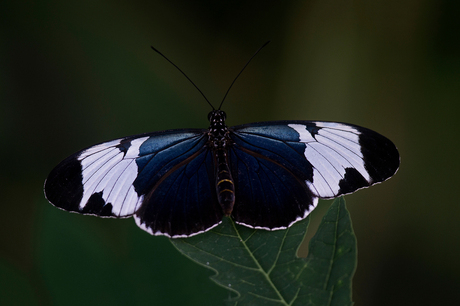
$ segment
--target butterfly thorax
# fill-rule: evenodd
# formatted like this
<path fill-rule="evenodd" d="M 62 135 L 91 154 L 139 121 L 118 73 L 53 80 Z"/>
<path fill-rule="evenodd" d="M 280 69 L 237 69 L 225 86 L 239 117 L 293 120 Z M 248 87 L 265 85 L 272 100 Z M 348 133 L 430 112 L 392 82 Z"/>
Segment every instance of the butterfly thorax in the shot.
<path fill-rule="evenodd" d="M 218 201 L 222 208 L 225 215 L 229 216 L 232 212 L 235 201 L 234 191 L 234 183 L 230 172 L 227 154 L 228 154 L 228 149 L 231 144 L 228 128 L 225 126 L 226 113 L 220 110 L 214 110 L 209 113 L 208 117 L 210 124 L 208 135 L 209 139 L 208 144 L 213 153 L 214 160 L 215 174 L 216 189 Z"/>
<path fill-rule="evenodd" d="M 212 110 L 208 115 L 208 120 L 210 121 L 209 132 L 210 140 L 214 146 L 221 146 L 221 145 L 225 147 L 227 142 L 228 136 L 228 129 L 225 123 L 226 115 L 224 111 L 216 110 Z"/>

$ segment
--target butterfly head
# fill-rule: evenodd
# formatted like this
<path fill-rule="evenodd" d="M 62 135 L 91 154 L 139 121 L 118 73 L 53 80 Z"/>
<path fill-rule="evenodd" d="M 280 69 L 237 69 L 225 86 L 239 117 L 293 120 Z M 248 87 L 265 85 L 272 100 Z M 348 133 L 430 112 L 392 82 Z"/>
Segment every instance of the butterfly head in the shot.
<path fill-rule="evenodd" d="M 209 113 L 208 114 L 208 119 L 211 124 L 211 125 L 216 124 L 218 124 L 219 122 L 223 122 L 221 123 L 225 124 L 226 117 L 226 113 L 224 111 L 220 110 L 214 110 Z"/>

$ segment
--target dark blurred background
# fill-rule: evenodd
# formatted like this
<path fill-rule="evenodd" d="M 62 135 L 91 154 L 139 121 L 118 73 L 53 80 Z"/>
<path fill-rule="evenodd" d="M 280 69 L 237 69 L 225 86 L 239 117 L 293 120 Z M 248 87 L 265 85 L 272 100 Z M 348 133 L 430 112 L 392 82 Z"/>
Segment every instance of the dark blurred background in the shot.
<path fill-rule="evenodd" d="M 0 234 L 0 305 L 219 305 L 231 294 L 208 279 L 213 273 L 179 254 L 165 237 L 153 237 L 137 228 L 133 220 L 110 220 L 72 214 L 54 208 L 43 196 L 43 183 L 50 170 L 68 155 L 95 143 L 133 134 L 175 128 L 208 127 L 207 113 L 211 110 L 200 95 L 178 71 L 150 49 L 150 44 L 158 48 L 186 72 L 214 104 L 218 105 L 230 83 L 252 54 L 267 40 L 272 41 L 252 62 L 232 89 L 224 105 L 229 125 L 280 119 L 315 119 L 349 122 L 373 129 L 392 139 L 399 148 L 403 160 L 399 172 L 389 181 L 346 197 L 358 242 L 358 265 L 353 284 L 353 300 L 359 305 L 454 305 L 460 301 L 460 205 L 457 198 L 460 181 L 459 165 L 460 29 L 460 1 L 421 1 L 158 1 L 63 1 L 2 1 L 0 5 L 0 186 L 1 193 Z M 322 201 L 313 215 L 311 230 L 315 228 L 332 201 Z"/>

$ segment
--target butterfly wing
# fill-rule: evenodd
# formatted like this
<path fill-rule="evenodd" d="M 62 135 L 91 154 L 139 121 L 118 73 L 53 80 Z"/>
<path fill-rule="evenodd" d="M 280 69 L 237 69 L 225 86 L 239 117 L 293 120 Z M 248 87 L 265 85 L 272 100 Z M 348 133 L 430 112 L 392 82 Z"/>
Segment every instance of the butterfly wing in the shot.
<path fill-rule="evenodd" d="M 213 180 L 212 159 L 205 145 L 207 141 L 206 130 L 194 130 L 188 129 L 158 132 L 128 137 L 103 143 L 90 147 L 75 154 L 62 161 L 50 174 L 45 183 L 45 195 L 53 205 L 69 211 L 106 217 L 122 218 L 135 215 L 136 223 L 150 234 L 172 236 L 188 236 L 208 229 L 220 223 L 222 216 L 221 210 L 215 199 L 215 190 L 211 188 Z"/>
<path fill-rule="evenodd" d="M 256 123 L 233 127 L 231 134 L 233 145 L 229 156 L 233 177 L 235 181 L 235 195 L 236 201 L 232 216 L 238 222 L 252 227 L 273 229 L 284 228 L 305 217 L 316 206 L 317 198 L 332 198 L 358 190 L 386 180 L 396 172 L 399 166 L 399 154 L 393 143 L 383 136 L 371 130 L 357 126 L 343 123 L 311 121 L 280 121 L 274 122 Z"/>
<path fill-rule="evenodd" d="M 223 215 L 222 209 L 218 203 L 215 187 L 213 153 L 200 143 L 201 148 L 163 175 L 158 182 L 146 185 L 147 191 L 143 200 L 143 204 L 136 213 L 135 220 L 139 227 L 154 235 L 164 235 L 175 238 L 192 236 L 208 230 L 221 223 Z"/>

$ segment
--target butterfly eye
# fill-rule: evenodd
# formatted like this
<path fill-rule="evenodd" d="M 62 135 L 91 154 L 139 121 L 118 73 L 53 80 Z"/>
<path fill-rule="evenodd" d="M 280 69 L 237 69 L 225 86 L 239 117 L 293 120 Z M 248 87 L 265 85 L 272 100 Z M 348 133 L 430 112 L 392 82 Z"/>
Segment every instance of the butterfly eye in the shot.
<path fill-rule="evenodd" d="M 222 115 L 224 122 L 226 119 L 226 113 L 223 111 L 221 111 L 221 115 Z"/>
<path fill-rule="evenodd" d="M 208 113 L 208 121 L 211 121 L 211 117 L 212 117 L 214 111 L 212 111 Z"/>

